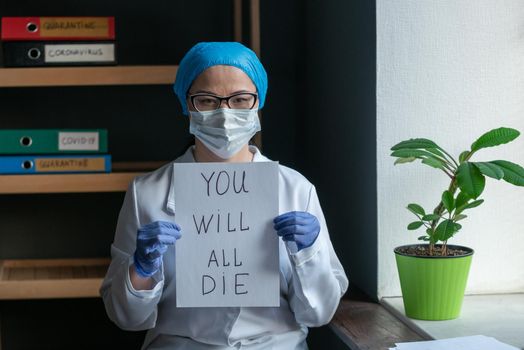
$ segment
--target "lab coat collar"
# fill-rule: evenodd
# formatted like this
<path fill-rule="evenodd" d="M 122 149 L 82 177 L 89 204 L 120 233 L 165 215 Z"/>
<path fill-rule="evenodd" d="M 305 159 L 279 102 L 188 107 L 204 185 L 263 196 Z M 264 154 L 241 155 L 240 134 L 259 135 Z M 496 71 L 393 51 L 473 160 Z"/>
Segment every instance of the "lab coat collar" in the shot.
<path fill-rule="evenodd" d="M 188 148 L 184 154 L 171 163 L 171 178 L 169 192 L 167 197 L 166 206 L 166 210 L 172 214 L 175 214 L 174 184 L 174 163 L 191 163 L 195 162 L 193 151 L 194 151 L 194 145 Z M 249 145 L 250 152 L 254 154 L 253 158 L 253 162 L 261 162 L 270 161 L 267 157 L 263 156 L 260 151 L 257 147 L 253 145 Z"/>

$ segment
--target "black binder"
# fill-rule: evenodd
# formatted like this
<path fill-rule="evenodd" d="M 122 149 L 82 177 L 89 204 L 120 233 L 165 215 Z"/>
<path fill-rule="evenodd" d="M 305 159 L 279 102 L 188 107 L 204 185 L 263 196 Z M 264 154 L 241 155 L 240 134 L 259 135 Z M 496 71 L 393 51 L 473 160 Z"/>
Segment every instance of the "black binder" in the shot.
<path fill-rule="evenodd" d="M 116 64 L 116 59 L 115 42 L 99 41 L 77 42 L 70 41 L 66 42 L 3 42 L 3 62 L 6 67 L 54 66 L 103 65 L 112 65 Z"/>

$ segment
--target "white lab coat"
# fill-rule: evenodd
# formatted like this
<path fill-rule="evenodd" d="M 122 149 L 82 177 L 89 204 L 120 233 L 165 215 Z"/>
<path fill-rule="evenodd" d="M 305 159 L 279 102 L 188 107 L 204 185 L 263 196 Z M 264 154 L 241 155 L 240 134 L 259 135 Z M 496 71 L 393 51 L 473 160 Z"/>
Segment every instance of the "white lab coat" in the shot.
<path fill-rule="evenodd" d="M 148 330 L 142 349 L 189 349 L 193 350 L 224 349 L 306 349 L 307 327 L 321 326 L 329 322 L 337 308 L 340 299 L 347 289 L 348 282 L 344 271 L 332 247 L 325 221 L 314 186 L 299 173 L 279 164 L 279 213 L 294 211 L 306 211 L 316 216 L 321 224 L 320 234 L 312 246 L 296 252 L 292 244 L 287 244 L 280 240 L 279 252 L 280 268 L 280 307 L 262 307 L 177 308 L 175 290 L 175 249 L 171 248 L 164 254 L 162 269 L 152 277 L 157 284 L 150 291 L 136 290 L 131 285 L 128 271 L 136 246 L 137 229 L 144 224 L 156 221 L 175 221 L 175 206 L 172 162 L 153 172 L 136 178 L 129 186 L 118 220 L 114 241 L 111 247 L 111 263 L 100 290 L 109 318 L 121 328 L 127 330 Z M 192 147 L 173 162 L 195 162 Z M 269 161 L 256 147 L 250 146 L 255 161 Z"/>

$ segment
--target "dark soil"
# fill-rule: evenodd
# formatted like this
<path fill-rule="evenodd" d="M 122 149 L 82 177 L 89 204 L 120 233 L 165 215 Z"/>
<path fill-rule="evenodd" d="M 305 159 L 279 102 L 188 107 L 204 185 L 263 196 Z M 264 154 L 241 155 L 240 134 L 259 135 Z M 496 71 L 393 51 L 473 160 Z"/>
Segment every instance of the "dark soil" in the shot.
<path fill-rule="evenodd" d="M 403 255 L 416 256 L 430 256 L 429 251 L 429 246 L 425 245 L 421 246 L 410 246 L 400 247 L 395 250 Z M 455 249 L 448 246 L 447 250 L 447 254 L 444 256 L 460 256 L 467 255 L 471 252 L 465 250 L 459 249 Z M 442 256 L 442 246 L 435 246 L 433 250 L 433 256 Z"/>

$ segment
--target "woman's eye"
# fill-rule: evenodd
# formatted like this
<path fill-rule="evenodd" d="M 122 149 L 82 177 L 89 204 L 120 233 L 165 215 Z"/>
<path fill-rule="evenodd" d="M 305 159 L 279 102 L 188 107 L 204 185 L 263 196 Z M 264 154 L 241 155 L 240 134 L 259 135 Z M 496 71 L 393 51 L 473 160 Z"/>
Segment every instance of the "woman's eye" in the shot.
<path fill-rule="evenodd" d="M 211 105 L 216 104 L 216 100 L 211 98 L 203 98 L 198 100 L 198 102 L 201 104 L 207 105 Z"/>
<path fill-rule="evenodd" d="M 241 97 L 236 97 L 231 101 L 236 104 L 243 103 L 247 102 L 248 100 L 247 98 Z"/>

